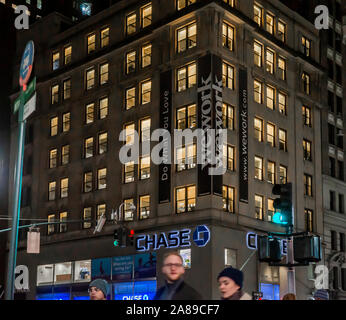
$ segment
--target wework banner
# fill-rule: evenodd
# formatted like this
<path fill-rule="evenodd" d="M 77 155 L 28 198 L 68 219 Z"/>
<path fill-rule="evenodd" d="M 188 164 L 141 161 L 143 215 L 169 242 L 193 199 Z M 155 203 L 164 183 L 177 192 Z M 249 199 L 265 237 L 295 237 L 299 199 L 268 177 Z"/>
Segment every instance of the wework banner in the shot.
<path fill-rule="evenodd" d="M 239 200 L 243 202 L 248 202 L 248 96 L 247 73 L 247 69 L 240 68 L 239 71 L 239 153 L 238 151 L 239 157 Z"/>
<path fill-rule="evenodd" d="M 171 121 L 172 123 L 172 71 L 171 70 L 161 73 L 160 78 L 160 128 L 164 129 L 168 131 L 172 134 Z M 159 164 L 159 203 L 170 202 L 171 176 L 171 164 Z"/>
<path fill-rule="evenodd" d="M 198 59 L 198 91 L 197 105 L 198 115 L 198 127 L 204 130 L 205 134 L 202 140 L 202 153 L 205 159 L 210 159 L 211 154 L 215 154 L 215 149 L 217 151 L 216 142 L 219 142 L 216 132 L 215 140 L 210 140 L 206 133 L 208 129 L 222 129 L 222 62 L 220 58 L 209 54 Z M 205 195 L 213 193 L 222 195 L 222 175 L 210 175 L 209 169 L 211 168 L 211 164 L 198 164 L 198 196 Z M 211 143 L 215 144 L 212 148 Z"/>

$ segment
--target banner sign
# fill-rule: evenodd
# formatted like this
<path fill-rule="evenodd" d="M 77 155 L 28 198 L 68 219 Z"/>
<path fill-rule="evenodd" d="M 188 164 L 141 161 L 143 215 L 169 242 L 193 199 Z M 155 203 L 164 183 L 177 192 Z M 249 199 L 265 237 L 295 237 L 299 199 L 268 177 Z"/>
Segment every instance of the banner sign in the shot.
<path fill-rule="evenodd" d="M 169 70 L 160 74 L 160 128 L 164 129 L 168 131 L 172 134 L 171 121 L 172 123 L 172 72 L 173 71 Z M 171 164 L 166 164 L 164 163 L 159 165 L 159 203 L 170 202 L 171 176 Z M 163 144 L 168 143 L 167 141 L 163 140 Z"/>
<path fill-rule="evenodd" d="M 239 153 L 238 151 L 239 157 L 239 201 L 243 202 L 248 203 L 248 97 L 247 74 L 247 70 L 240 68 L 239 71 Z"/>

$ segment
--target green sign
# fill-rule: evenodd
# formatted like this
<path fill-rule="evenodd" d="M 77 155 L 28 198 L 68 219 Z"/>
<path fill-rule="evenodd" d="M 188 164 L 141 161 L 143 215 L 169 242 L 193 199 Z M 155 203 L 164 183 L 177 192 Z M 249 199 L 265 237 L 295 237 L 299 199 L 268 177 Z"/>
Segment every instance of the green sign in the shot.
<path fill-rule="evenodd" d="M 14 105 L 14 113 L 16 113 L 19 109 L 21 105 L 23 106 L 31 97 L 35 91 L 36 87 L 36 76 L 29 84 L 27 87 L 26 91 L 24 92 L 21 91 L 20 96 L 15 100 Z"/>

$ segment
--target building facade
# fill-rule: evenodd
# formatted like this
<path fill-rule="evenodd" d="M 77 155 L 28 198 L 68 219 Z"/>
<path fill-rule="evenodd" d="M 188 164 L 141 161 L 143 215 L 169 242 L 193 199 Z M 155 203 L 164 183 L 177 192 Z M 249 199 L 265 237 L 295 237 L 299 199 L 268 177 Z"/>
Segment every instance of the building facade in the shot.
<path fill-rule="evenodd" d="M 18 75 L 20 57 L 27 40 L 34 40 L 37 49 L 34 71 L 37 81 L 37 108 L 27 123 L 29 133 L 25 148 L 22 217 L 28 222 L 43 219 L 61 223 L 41 228 L 41 253 L 35 257 L 26 253 L 25 241 L 21 242 L 18 254 L 18 264 L 28 265 L 30 272 L 30 291 L 25 294 L 27 299 L 52 297 L 69 298 L 82 298 L 91 277 L 103 276 L 113 283 L 111 298 L 150 297 L 156 286 L 162 285 L 161 264 L 166 245 L 181 250 L 186 266 L 186 281 L 209 299 L 219 299 L 216 275 L 227 265 L 244 269 L 246 292 L 262 290 L 268 299 L 278 299 L 287 292 L 287 269 L 258 262 L 246 245 L 247 233 L 281 232 L 285 230 L 272 222 L 274 197 L 271 192 L 274 183 L 293 182 L 295 232 L 307 231 L 323 236 L 322 192 L 321 133 L 324 70 L 320 64 L 321 58 L 319 33 L 312 24 L 278 1 L 167 1 L 164 6 L 157 0 L 147 1 L 119 1 L 109 8 L 67 29 L 62 27 L 69 21 L 56 13 L 40 20 L 28 31 L 21 34 L 18 46 L 14 78 Z M 223 163 L 228 168 L 224 175 L 212 176 L 196 162 L 198 142 L 194 140 L 178 146 L 171 145 L 172 155 L 181 160 L 179 164 L 154 164 L 151 156 L 159 140 L 152 137 L 149 150 L 145 147 L 155 129 L 164 128 L 172 134 L 174 129 L 214 128 L 221 124 L 227 131 L 227 142 L 223 147 Z M 112 211 L 121 209 L 122 223 L 135 230 L 137 247 L 114 248 L 113 232 L 118 226 L 108 220 L 100 233 L 93 232 L 98 219 L 104 212 L 110 221 Z M 296 290 L 299 299 L 305 299 L 314 292 L 313 270 L 313 266 L 296 268 Z M 135 130 L 139 136 L 139 155 L 123 164 L 119 159 L 119 153 L 125 145 L 136 145 Z M 16 121 L 13 117 L 12 145 L 15 144 Z M 199 238 L 201 233 L 210 240 L 206 243 Z M 124 141 L 120 141 L 119 135 L 125 129 Z M 15 100 L 19 94 L 13 94 L 10 99 Z M 14 92 L 20 91 L 15 82 Z M 165 243 L 163 232 L 170 241 Z"/>

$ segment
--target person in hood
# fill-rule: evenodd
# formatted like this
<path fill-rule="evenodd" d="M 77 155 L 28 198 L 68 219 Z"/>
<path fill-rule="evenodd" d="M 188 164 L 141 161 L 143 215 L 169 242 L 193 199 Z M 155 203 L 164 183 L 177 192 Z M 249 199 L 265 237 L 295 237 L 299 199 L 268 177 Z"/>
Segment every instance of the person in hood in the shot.
<path fill-rule="evenodd" d="M 218 277 L 219 288 L 222 300 L 253 300 L 249 294 L 242 291 L 243 283 L 243 272 L 237 269 L 229 267 L 221 271 Z"/>
<path fill-rule="evenodd" d="M 163 264 L 161 271 L 165 277 L 165 285 L 158 289 L 154 298 L 154 300 L 201 300 L 202 296 L 194 289 L 190 286 L 183 280 L 183 276 L 185 272 L 182 258 L 178 252 L 170 252 L 164 255 Z"/>

